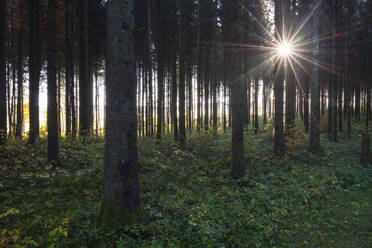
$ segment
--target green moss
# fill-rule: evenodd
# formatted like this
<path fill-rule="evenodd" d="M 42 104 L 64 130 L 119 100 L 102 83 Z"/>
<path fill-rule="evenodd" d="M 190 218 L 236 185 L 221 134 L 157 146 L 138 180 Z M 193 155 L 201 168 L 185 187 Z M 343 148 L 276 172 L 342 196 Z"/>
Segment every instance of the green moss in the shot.
<path fill-rule="evenodd" d="M 101 200 L 99 208 L 97 218 L 98 216 L 97 222 L 100 227 L 106 227 L 123 226 L 138 223 L 143 211 L 140 207 L 136 209 L 132 210 L 126 209 L 122 207 L 113 200 Z"/>

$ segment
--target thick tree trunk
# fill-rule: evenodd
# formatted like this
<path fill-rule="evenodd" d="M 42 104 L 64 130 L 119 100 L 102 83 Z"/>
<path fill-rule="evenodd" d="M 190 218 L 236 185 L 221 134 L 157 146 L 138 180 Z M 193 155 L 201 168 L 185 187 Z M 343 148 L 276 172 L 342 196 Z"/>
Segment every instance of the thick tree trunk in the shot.
<path fill-rule="evenodd" d="M 48 94 L 47 119 L 48 141 L 48 161 L 55 164 L 59 164 L 58 149 L 58 131 L 57 108 L 57 92 L 56 85 L 57 87 L 56 70 L 56 33 L 57 23 L 56 19 L 57 7 L 57 0 L 48 0 L 48 35 L 47 56 L 48 66 L 47 64 Z"/>
<path fill-rule="evenodd" d="M 185 43 L 185 37 L 184 33 L 186 24 L 186 0 L 181 0 L 180 18 L 179 49 L 180 53 L 179 66 L 179 118 L 179 143 L 182 148 L 184 148 L 186 144 L 186 140 L 185 119 L 185 75 L 186 64 Z"/>
<path fill-rule="evenodd" d="M 234 79 L 231 83 L 231 92 L 232 114 L 232 157 L 231 176 L 234 178 L 238 178 L 243 177 L 245 173 L 244 148 L 243 126 L 244 122 L 243 109 L 243 95 L 242 91 L 243 87 L 242 64 L 241 57 L 238 52 L 241 49 L 237 48 L 234 48 L 235 51 L 232 54 L 232 78 Z M 242 7 L 239 3 L 239 0 L 233 0 L 231 8 L 232 16 L 232 42 L 238 45 L 241 41 L 241 27 Z"/>
<path fill-rule="evenodd" d="M 140 213 L 140 198 L 138 174 L 139 170 L 137 150 L 136 109 L 136 80 L 135 57 L 134 26 L 134 0 L 112 0 L 108 2 L 108 19 L 107 26 L 108 30 L 107 45 L 107 123 L 105 157 L 102 200 L 100 207 L 98 218 L 99 225 L 104 226 L 114 226 L 132 224 L 138 221 Z"/>
<path fill-rule="evenodd" d="M 200 2 L 198 2 L 197 13 L 197 60 L 198 58 L 197 67 L 197 132 L 200 132 L 202 124 L 201 113 L 201 107 L 202 91 L 201 86 L 202 88 L 203 74 L 202 63 L 203 59 L 202 54 L 200 43 L 201 39 L 200 35 L 201 33 L 201 18 L 200 14 L 201 14 L 200 6 Z"/>
<path fill-rule="evenodd" d="M 283 91 L 284 87 L 285 65 L 286 61 L 277 62 L 276 71 L 277 75 L 275 77 L 276 79 L 274 83 L 275 107 L 275 131 L 274 150 L 277 155 L 282 155 L 285 150 L 285 143 L 283 125 L 283 97 L 284 93 Z M 289 0 L 282 0 L 276 1 L 275 10 L 275 23 L 278 31 L 280 32 L 277 34 L 279 39 L 283 39 L 283 35 L 282 30 L 284 30 L 283 25 L 285 25 L 285 21 L 288 17 L 287 8 L 289 5 Z M 284 13 L 284 22 L 282 19 L 282 13 Z"/>
<path fill-rule="evenodd" d="M 317 66 L 313 66 L 312 74 L 315 80 L 311 80 L 311 115 L 310 138 L 309 150 L 313 152 L 319 151 L 320 147 L 319 127 L 320 115 L 320 86 L 319 69 Z M 319 24 L 318 11 L 316 11 L 313 17 L 312 22 L 312 26 L 314 31 L 313 36 L 315 40 L 318 36 L 318 30 Z M 319 42 L 315 42 L 312 48 L 313 52 L 313 61 L 317 64 L 318 58 Z"/>
<path fill-rule="evenodd" d="M 23 133 L 23 69 L 24 71 L 23 64 L 23 33 L 24 23 L 23 25 L 24 4 L 23 0 L 20 0 L 20 14 L 22 17 L 20 21 L 19 35 L 18 37 L 17 58 L 17 84 L 18 88 L 17 97 L 17 112 L 16 133 L 16 137 L 21 137 Z"/>
<path fill-rule="evenodd" d="M 80 27 L 79 34 L 79 50 L 80 54 L 79 59 L 79 102 L 80 100 L 79 109 L 79 123 L 80 135 L 84 136 L 89 134 L 90 128 L 90 115 L 89 117 L 90 109 L 90 92 L 89 81 L 88 54 L 88 25 L 87 21 L 88 17 L 87 10 L 87 0 L 79 0 Z"/>
<path fill-rule="evenodd" d="M 7 109 L 6 98 L 7 92 L 6 71 L 7 43 L 7 1 L 3 0 L 0 4 L 0 144 L 5 143 L 7 134 Z"/>
<path fill-rule="evenodd" d="M 72 120 L 75 113 L 73 113 L 72 108 L 74 108 L 74 89 L 73 91 L 74 83 L 74 79 L 73 44 L 73 27 L 72 4 L 72 0 L 65 0 L 65 25 L 66 41 L 65 39 L 66 51 L 65 60 L 66 66 L 66 72 L 65 76 L 66 84 L 65 88 L 66 92 L 65 101 L 65 105 L 66 119 L 65 117 L 66 125 L 66 134 L 67 136 L 71 135 L 72 131 Z"/>

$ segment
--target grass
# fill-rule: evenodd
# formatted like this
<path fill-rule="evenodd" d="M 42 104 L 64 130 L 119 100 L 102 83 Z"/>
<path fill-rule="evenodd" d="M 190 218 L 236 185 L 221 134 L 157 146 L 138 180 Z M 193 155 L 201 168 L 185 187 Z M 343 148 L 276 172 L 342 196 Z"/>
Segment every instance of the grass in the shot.
<path fill-rule="evenodd" d="M 231 133 L 206 133 L 202 135 L 193 134 L 188 137 L 187 150 L 180 150 L 170 137 L 165 137 L 159 146 L 154 139 L 147 137 L 139 139 L 141 196 L 143 201 L 144 215 L 140 223 L 113 229 L 99 229 L 96 224 L 96 216 L 102 184 L 104 143 L 102 138 L 93 138 L 85 144 L 66 139 L 61 140 L 60 156 L 63 166 L 55 170 L 46 163 L 46 140 L 41 140 L 35 148 L 28 147 L 24 141 L 11 140 L 0 153 L 0 247 L 293 247 L 372 247 L 372 169 L 360 167 L 359 160 L 360 138 L 356 133 L 351 140 L 342 139 L 337 143 L 332 143 L 322 136 L 322 148 L 319 154 L 307 153 L 307 134 L 295 129 L 296 135 L 286 141 L 290 152 L 279 161 L 272 158 L 272 135 L 269 127 L 265 127 L 263 131 L 255 137 L 250 130 L 245 135 L 245 143 L 247 175 L 236 182 L 229 179 Z"/>

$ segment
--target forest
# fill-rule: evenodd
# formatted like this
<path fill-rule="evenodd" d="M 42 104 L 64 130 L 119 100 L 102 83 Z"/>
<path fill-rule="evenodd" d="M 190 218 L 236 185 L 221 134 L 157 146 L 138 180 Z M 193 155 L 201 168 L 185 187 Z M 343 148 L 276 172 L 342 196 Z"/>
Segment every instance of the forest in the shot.
<path fill-rule="evenodd" d="M 9 248 L 118 247 L 303 247 L 372 248 L 372 161 L 371 140 L 372 102 L 372 0 L 0 0 L 0 247 Z"/>

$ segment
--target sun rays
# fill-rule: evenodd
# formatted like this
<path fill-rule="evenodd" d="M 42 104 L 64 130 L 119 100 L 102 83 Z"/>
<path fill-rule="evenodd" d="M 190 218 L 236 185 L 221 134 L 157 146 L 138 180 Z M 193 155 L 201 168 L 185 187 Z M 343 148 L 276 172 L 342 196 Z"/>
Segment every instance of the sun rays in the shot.
<path fill-rule="evenodd" d="M 286 58 L 291 55 L 293 51 L 292 50 L 292 45 L 286 41 L 283 41 L 277 48 L 278 57 L 279 56 L 283 57 L 281 58 Z"/>
<path fill-rule="evenodd" d="M 301 75 L 305 75 L 313 80 L 319 80 L 319 78 L 312 73 L 312 67 L 316 67 L 325 72 L 337 75 L 343 77 L 342 72 L 335 69 L 335 67 L 329 64 L 329 59 L 332 55 L 333 51 L 329 50 L 322 54 L 318 53 L 321 42 L 328 42 L 341 36 L 349 35 L 350 31 L 342 33 L 330 30 L 328 34 L 320 34 L 314 31 L 314 27 L 313 18 L 316 13 L 319 14 L 319 9 L 323 1 L 319 1 L 313 6 L 307 15 L 300 20 L 286 21 L 282 15 L 282 22 L 288 25 L 279 32 L 272 22 L 272 19 L 266 23 L 258 18 L 245 6 L 241 3 L 241 7 L 249 14 L 257 28 L 261 30 L 261 35 L 255 34 L 256 42 L 233 43 L 219 43 L 224 46 L 229 47 L 234 49 L 239 47 L 248 51 L 240 54 L 250 60 L 254 60 L 254 65 L 244 72 L 244 74 L 254 73 L 258 73 L 263 76 L 274 75 L 278 74 L 276 70 L 280 70 L 283 64 L 294 76 L 300 90 L 304 89 L 301 83 Z M 267 16 L 272 16 L 272 13 Z M 315 24 L 320 26 L 320 23 Z"/>

